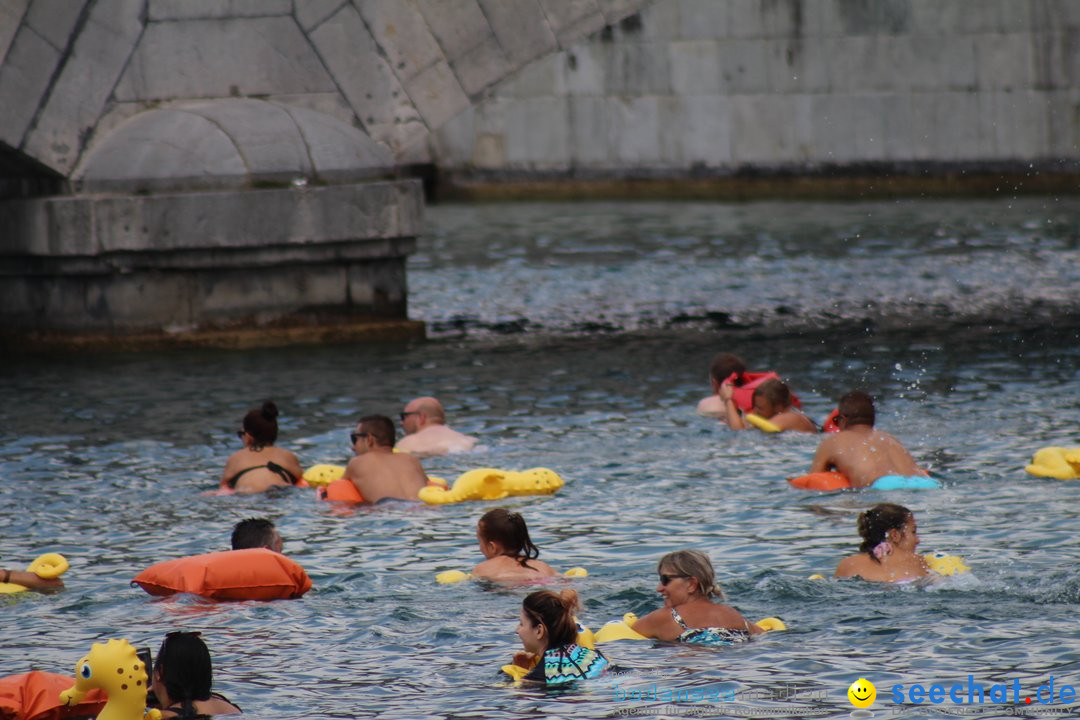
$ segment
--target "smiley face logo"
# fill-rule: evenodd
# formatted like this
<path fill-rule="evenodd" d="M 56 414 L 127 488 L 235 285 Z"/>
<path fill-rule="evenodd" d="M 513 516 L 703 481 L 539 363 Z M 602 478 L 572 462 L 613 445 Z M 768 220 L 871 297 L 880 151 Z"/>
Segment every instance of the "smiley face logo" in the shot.
<path fill-rule="evenodd" d="M 876 687 L 864 678 L 860 678 L 849 687 L 847 695 L 852 705 L 858 708 L 866 708 L 873 704 L 876 698 Z"/>

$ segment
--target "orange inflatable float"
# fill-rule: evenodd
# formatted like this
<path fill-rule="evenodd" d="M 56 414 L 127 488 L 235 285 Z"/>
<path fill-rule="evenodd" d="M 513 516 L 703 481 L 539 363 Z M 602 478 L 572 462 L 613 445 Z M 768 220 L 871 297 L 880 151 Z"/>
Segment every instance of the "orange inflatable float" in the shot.
<path fill-rule="evenodd" d="M 32 672 L 0 678 L 0 718 L 15 718 L 19 720 L 61 720 L 67 718 L 97 717 L 108 700 L 101 690 L 92 690 L 78 703 L 69 707 L 60 702 L 60 694 L 74 683 L 74 677 L 39 671 Z"/>
<path fill-rule="evenodd" d="M 316 489 L 317 498 L 321 500 L 344 502 L 357 504 L 366 502 L 352 481 L 346 478 L 340 478 Z M 428 487 L 446 488 L 445 480 L 435 477 L 429 477 Z"/>
<path fill-rule="evenodd" d="M 788 478 L 788 482 L 794 487 L 809 490 L 830 491 L 851 488 L 850 480 L 843 474 L 833 471 L 808 474 L 800 477 Z"/>
<path fill-rule="evenodd" d="M 168 596 L 178 593 L 189 593 L 216 600 L 266 600 L 298 598 L 311 589 L 312 583 L 303 568 L 288 557 L 265 548 L 254 548 L 213 553 L 181 558 L 156 564 L 139 573 L 131 582 L 138 585 L 148 593 L 157 596 Z"/>

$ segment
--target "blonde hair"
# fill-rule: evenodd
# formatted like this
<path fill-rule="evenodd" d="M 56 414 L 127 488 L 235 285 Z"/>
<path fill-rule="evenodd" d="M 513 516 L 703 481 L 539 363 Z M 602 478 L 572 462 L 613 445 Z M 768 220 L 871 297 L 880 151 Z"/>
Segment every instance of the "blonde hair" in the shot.
<path fill-rule="evenodd" d="M 724 598 L 723 590 L 716 582 L 714 569 L 707 555 L 697 550 L 681 550 L 669 553 L 662 557 L 657 566 L 658 573 L 662 573 L 666 569 L 674 572 L 667 574 L 676 574 L 696 579 L 698 583 L 698 591 L 706 597 Z"/>

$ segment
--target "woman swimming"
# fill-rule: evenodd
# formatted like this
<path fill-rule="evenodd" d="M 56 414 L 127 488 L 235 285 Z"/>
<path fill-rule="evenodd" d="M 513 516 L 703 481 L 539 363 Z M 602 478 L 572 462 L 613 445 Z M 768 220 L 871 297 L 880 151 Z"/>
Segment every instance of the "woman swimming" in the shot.
<path fill-rule="evenodd" d="M 658 564 L 659 582 L 656 589 L 664 599 L 664 606 L 637 620 L 632 626 L 633 630 L 648 637 L 664 641 L 672 641 L 706 645 L 729 645 L 748 640 L 750 636 L 764 631 L 750 623 L 734 607 L 714 602 L 713 597 L 723 598 L 722 590 L 715 582 L 715 572 L 706 554 L 693 550 L 681 550 L 665 555 Z"/>
<path fill-rule="evenodd" d="M 835 572 L 835 577 L 859 577 L 867 581 L 902 583 L 925 577 L 930 573 L 925 558 L 915 552 L 919 543 L 916 521 L 911 511 L 901 505 L 882 503 L 859 514 L 857 528 L 863 541 L 860 547 L 860 554 L 844 558 L 839 564 Z"/>
<path fill-rule="evenodd" d="M 558 575 L 551 567 L 537 559 L 539 551 L 531 540 L 524 520 L 520 514 L 496 507 L 484 514 L 478 522 L 476 535 L 481 551 L 487 559 L 472 570 L 473 577 L 502 582 L 516 582 L 546 579 Z"/>
<path fill-rule="evenodd" d="M 212 666 L 209 650 L 197 632 L 171 632 L 166 635 L 155 658 L 152 679 L 152 689 L 161 706 L 162 718 L 191 718 L 240 713 L 241 709 L 222 695 L 212 692 Z"/>
<path fill-rule="evenodd" d="M 525 650 L 514 655 L 514 664 L 531 670 L 523 679 L 553 685 L 580 679 L 594 678 L 603 675 L 610 662 L 597 650 L 577 645 L 578 625 L 574 615 L 579 606 L 578 595 L 574 590 L 566 589 L 559 593 L 547 590 L 530 593 L 523 602 L 517 632 Z"/>
<path fill-rule="evenodd" d="M 278 410 L 275 404 L 268 400 L 259 408 L 249 411 L 243 420 L 242 429 L 237 432 L 245 447 L 234 453 L 228 460 L 221 479 L 220 492 L 250 493 L 262 492 L 273 486 L 288 486 L 297 484 L 303 472 L 296 455 L 291 452 L 274 446 L 278 432 L 277 418 Z"/>

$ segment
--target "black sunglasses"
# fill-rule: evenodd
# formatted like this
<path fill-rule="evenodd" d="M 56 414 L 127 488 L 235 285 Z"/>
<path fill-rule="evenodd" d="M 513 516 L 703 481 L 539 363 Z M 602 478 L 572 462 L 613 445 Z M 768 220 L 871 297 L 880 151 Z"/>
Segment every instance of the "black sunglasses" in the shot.
<path fill-rule="evenodd" d="M 676 574 L 668 575 L 670 574 L 659 574 L 659 580 L 661 585 L 666 586 L 674 579 L 679 578 L 687 578 L 690 577 L 686 575 Z"/>
<path fill-rule="evenodd" d="M 356 444 L 358 439 L 363 437 L 367 437 L 371 434 L 366 432 L 361 432 L 357 433 L 350 433 L 351 444 Z"/>
<path fill-rule="evenodd" d="M 236 433 L 237 437 L 242 440 L 243 439 L 245 434 L 247 434 L 245 430 L 237 430 Z"/>
<path fill-rule="evenodd" d="M 405 412 L 401 412 L 399 416 L 401 421 L 404 422 L 407 416 L 414 414 L 419 414 L 420 411 L 407 411 Z"/>

